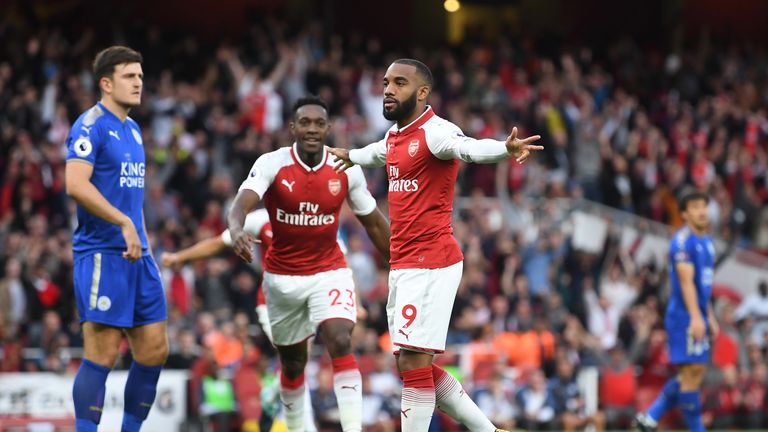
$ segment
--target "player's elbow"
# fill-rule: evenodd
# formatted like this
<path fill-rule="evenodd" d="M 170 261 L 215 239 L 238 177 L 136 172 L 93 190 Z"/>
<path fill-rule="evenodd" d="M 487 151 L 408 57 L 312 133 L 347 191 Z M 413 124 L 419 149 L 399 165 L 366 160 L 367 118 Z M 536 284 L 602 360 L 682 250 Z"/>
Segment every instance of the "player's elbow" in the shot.
<path fill-rule="evenodd" d="M 70 197 L 78 201 L 87 191 L 85 184 L 90 182 L 91 173 L 90 166 L 80 163 L 67 163 L 65 171 L 65 193 Z"/>
<path fill-rule="evenodd" d="M 81 187 L 79 182 L 71 176 L 65 176 L 65 191 L 68 196 L 76 200 L 78 199 L 82 191 L 82 187 Z"/>

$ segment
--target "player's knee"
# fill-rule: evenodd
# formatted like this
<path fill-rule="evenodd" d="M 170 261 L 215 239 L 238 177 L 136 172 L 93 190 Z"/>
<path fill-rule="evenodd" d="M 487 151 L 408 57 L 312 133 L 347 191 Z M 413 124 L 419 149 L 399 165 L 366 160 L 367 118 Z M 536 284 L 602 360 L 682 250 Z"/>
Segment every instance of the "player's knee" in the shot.
<path fill-rule="evenodd" d="M 300 376 L 303 372 L 306 364 L 307 358 L 299 356 L 297 357 L 289 358 L 285 358 L 281 359 L 283 370 L 283 374 L 290 379 L 294 379 Z"/>
<path fill-rule="evenodd" d="M 86 358 L 90 361 L 97 364 L 112 369 L 115 365 L 119 355 L 119 350 L 117 346 L 113 349 L 102 349 L 97 352 L 89 353 Z"/>
<path fill-rule="evenodd" d="M 326 338 L 325 342 L 332 357 L 336 357 L 348 354 L 351 352 L 351 335 L 347 332 L 337 332 L 334 334 L 330 335 L 330 337 Z"/>
<path fill-rule="evenodd" d="M 705 364 L 692 364 L 684 367 L 683 370 L 685 374 L 692 378 L 699 378 L 703 376 L 705 371 Z"/>
<path fill-rule="evenodd" d="M 432 364 L 432 355 L 424 353 L 420 353 L 401 349 L 398 358 L 398 366 L 400 371 L 406 371 L 426 367 L 430 367 Z"/>
<path fill-rule="evenodd" d="M 704 364 L 691 364 L 681 367 L 680 374 L 680 379 L 681 389 L 688 390 L 698 388 L 703 379 L 706 368 Z"/>
<path fill-rule="evenodd" d="M 157 347 L 157 351 L 155 354 L 155 359 L 157 365 L 165 363 L 168 357 L 169 353 L 169 347 L 167 342 L 168 341 L 164 339 L 162 343 Z"/>
<path fill-rule="evenodd" d="M 133 353 L 135 360 L 142 364 L 149 366 L 155 366 L 164 364 L 168 356 L 169 352 L 168 344 L 166 338 L 159 338 L 157 341 L 151 344 L 144 345 Z"/>

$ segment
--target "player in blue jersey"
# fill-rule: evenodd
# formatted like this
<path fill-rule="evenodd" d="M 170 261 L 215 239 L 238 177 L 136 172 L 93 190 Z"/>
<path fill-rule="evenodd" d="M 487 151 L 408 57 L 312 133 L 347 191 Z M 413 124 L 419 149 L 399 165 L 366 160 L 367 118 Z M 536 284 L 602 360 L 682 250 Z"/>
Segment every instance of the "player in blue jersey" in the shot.
<path fill-rule="evenodd" d="M 715 265 L 715 252 L 713 242 L 707 234 L 709 223 L 708 209 L 709 197 L 701 192 L 689 192 L 681 197 L 680 208 L 686 225 L 675 233 L 670 245 L 669 257 L 670 263 L 671 292 L 665 317 L 670 359 L 671 363 L 678 366 L 678 374 L 666 383 L 661 393 L 646 413 L 639 414 L 635 419 L 635 428 L 641 431 L 653 431 L 664 414 L 675 407 L 679 407 L 691 431 L 703 431 L 701 400 L 699 391 L 710 353 L 709 339 L 717 336 L 719 327 L 715 319 L 710 301 Z"/>
<path fill-rule="evenodd" d="M 148 414 L 155 397 L 157 381 L 168 352 L 165 297 L 158 268 L 151 255 L 143 220 L 145 157 L 141 131 L 137 123 L 128 116 L 129 110 L 140 104 L 143 78 L 141 54 L 127 47 L 113 46 L 98 53 L 93 63 L 93 72 L 101 93 L 101 100 L 78 118 L 73 125 L 67 140 L 68 155 L 65 174 L 67 194 L 76 201 L 78 225 L 73 237 L 75 294 L 84 337 L 84 357 L 74 382 L 73 391 L 77 432 L 96 432 L 103 408 L 107 375 L 117 360 L 119 344 L 123 333 L 128 338 L 134 359 L 126 382 L 122 431 L 138 431 Z"/>

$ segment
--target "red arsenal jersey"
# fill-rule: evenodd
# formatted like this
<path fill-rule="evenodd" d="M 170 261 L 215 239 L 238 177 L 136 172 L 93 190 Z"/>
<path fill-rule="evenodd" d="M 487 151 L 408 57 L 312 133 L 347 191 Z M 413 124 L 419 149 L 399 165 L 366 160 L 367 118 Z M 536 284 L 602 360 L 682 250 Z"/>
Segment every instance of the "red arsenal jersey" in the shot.
<path fill-rule="evenodd" d="M 390 215 L 391 239 L 391 268 L 440 268 L 449 266 L 463 260 L 463 255 L 454 237 L 451 222 L 455 184 L 458 174 L 459 160 L 484 163 L 495 162 L 509 157 L 504 142 L 493 140 L 477 140 L 465 136 L 459 128 L 450 122 L 435 115 L 430 106 L 426 111 L 412 123 L 398 130 L 395 125 L 388 131 L 384 139 L 365 148 L 351 151 L 350 158 L 353 162 L 366 166 L 386 166 L 389 183 L 388 198 Z"/>
<path fill-rule="evenodd" d="M 369 215 L 376 207 L 376 202 L 369 192 L 361 168 L 353 169 L 337 174 L 325 148 L 318 166 L 310 167 L 300 160 L 295 145 L 261 155 L 240 188 L 254 191 L 263 199 L 272 227 L 273 239 L 264 261 L 264 269 L 272 273 L 288 275 L 308 275 L 345 267 L 345 259 L 337 241 L 340 209 L 345 198 L 356 215 Z"/>

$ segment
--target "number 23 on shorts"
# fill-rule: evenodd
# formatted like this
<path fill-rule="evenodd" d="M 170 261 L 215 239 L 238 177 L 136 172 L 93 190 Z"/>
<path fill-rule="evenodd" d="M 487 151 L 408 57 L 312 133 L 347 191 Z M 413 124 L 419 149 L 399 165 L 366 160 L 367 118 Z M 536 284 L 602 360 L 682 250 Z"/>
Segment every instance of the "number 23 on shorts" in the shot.
<path fill-rule="evenodd" d="M 355 300 L 354 291 L 350 289 L 344 289 L 347 299 L 344 304 L 340 298 L 342 295 L 340 289 L 333 288 L 327 293 L 331 299 L 331 306 L 335 306 L 342 305 L 350 307 L 355 307 Z"/>

